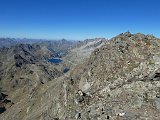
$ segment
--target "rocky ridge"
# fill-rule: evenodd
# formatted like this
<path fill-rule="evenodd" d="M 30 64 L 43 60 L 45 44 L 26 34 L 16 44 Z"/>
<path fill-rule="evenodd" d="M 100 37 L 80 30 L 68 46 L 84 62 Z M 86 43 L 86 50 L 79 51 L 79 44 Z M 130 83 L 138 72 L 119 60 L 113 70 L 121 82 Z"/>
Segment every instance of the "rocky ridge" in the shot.
<path fill-rule="evenodd" d="M 85 65 L 87 67 L 83 67 L 78 71 L 82 71 L 78 77 L 76 73 L 72 76 L 72 80 L 74 84 L 72 89 L 69 91 L 73 91 L 70 95 L 71 99 L 78 101 L 70 105 L 75 107 L 70 109 L 73 111 L 69 114 L 73 117 L 72 114 L 75 108 L 79 111 L 81 115 L 81 119 L 85 120 L 90 119 L 108 119 L 115 120 L 119 119 L 142 120 L 142 119 L 157 120 L 160 118 L 159 113 L 160 112 L 159 105 L 160 105 L 159 98 L 160 79 L 159 75 L 160 65 L 160 51 L 159 53 L 160 40 L 151 35 L 137 34 L 132 34 L 127 32 L 117 36 L 106 42 L 106 44 L 99 48 L 94 51 L 91 56 L 89 60 Z M 81 95 L 77 92 L 81 90 Z M 78 97 L 75 97 L 77 93 Z"/>

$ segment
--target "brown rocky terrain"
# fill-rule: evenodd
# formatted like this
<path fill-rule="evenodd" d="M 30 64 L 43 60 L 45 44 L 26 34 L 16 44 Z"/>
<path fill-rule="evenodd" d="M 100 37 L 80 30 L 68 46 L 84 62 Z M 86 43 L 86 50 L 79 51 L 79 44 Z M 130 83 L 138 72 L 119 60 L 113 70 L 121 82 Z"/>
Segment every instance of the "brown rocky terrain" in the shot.
<path fill-rule="evenodd" d="M 54 53 L 50 51 L 45 47 L 40 46 L 36 44 L 31 45 L 29 44 L 18 44 L 18 45 L 10 47 L 11 48 L 2 48 L 0 51 L 0 88 L 5 92 L 0 92 L 1 98 L 1 105 L 3 109 L 6 104 L 8 104 L 3 102 L 7 100 L 3 95 L 7 94 L 10 100 L 14 101 L 14 103 L 15 103 L 22 99 L 26 94 L 34 92 L 34 89 L 44 83 L 62 75 L 63 71 L 59 68 L 61 67 L 56 67 L 54 64 L 48 63 L 46 59 L 53 55 Z"/>
<path fill-rule="evenodd" d="M 140 33 L 134 34 L 127 32 L 110 39 L 105 44 L 93 51 L 90 57 L 87 61 L 75 66 L 72 70 L 61 76 L 53 79 L 35 87 L 34 86 L 34 91 L 32 91 L 23 95 L 23 99 L 19 97 L 19 101 L 14 100 L 15 94 L 18 95 L 18 91 L 14 91 L 10 98 L 13 99 L 14 104 L 9 107 L 4 113 L 0 114 L 0 119 L 5 120 L 51 120 L 74 120 L 78 119 L 85 120 L 154 120 L 160 120 L 160 51 L 160 40 L 152 35 L 145 35 Z M 31 69 L 34 71 L 36 69 Z"/>

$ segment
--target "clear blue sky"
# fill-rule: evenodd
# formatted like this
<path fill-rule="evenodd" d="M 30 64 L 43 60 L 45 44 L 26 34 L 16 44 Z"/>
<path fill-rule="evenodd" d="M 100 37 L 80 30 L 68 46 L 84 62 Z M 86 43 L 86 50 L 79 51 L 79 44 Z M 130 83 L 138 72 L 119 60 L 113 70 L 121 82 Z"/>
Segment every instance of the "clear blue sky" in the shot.
<path fill-rule="evenodd" d="M 133 33 L 140 32 L 147 34 L 149 33 L 153 34 L 158 37 L 160 37 L 160 0 L 0 0 L 0 37 L 33 38 L 59 39 L 61 38 L 72 39 L 81 39 L 99 37 L 103 37 L 110 38 L 118 34 L 129 30 Z"/>

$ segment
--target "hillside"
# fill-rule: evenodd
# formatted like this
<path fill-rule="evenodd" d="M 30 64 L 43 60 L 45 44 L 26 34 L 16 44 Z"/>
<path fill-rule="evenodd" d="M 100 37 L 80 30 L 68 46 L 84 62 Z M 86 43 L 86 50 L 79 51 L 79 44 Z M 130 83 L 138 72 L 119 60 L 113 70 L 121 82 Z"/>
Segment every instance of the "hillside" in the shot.
<path fill-rule="evenodd" d="M 28 44 L 17 44 L 8 48 L 4 47 L 0 49 L 0 87 L 3 92 L 0 91 L 0 104 L 0 108 L 6 106 L 6 108 L 8 108 L 13 104 L 9 105 L 5 101 L 8 99 L 4 97 L 1 94 L 6 94 L 10 100 L 14 102 L 12 103 L 16 103 L 21 100 L 26 96 L 29 94 L 33 93 L 35 91 L 36 87 L 40 87 L 43 84 L 54 79 L 55 78 L 60 76 L 63 75 L 63 71 L 66 67 L 64 65 L 60 65 L 58 66 L 54 64 L 48 62 L 48 59 L 53 56 L 57 52 L 51 51 L 46 46 L 38 45 L 37 43 L 32 45 Z"/>
<path fill-rule="evenodd" d="M 102 38 L 96 38 L 94 39 L 89 39 L 82 41 L 81 41 L 74 46 L 65 57 L 64 60 L 66 60 L 71 66 L 75 66 L 76 65 L 81 64 L 89 58 L 92 52 L 96 49 L 100 47 L 105 43 L 106 39 Z"/>

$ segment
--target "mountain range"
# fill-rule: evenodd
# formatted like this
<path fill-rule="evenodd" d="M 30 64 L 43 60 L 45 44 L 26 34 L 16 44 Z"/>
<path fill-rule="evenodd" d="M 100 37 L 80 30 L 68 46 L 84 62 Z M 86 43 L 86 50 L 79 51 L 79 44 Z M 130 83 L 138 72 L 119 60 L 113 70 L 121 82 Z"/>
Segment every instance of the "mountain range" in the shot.
<path fill-rule="evenodd" d="M 58 41 L 45 41 L 32 43 L 32 44 L 24 43 L 8 45 L 0 49 L 0 114 L 0 119 L 5 120 L 75 120 L 77 119 L 84 120 L 159 120 L 160 118 L 160 39 L 152 35 L 145 35 L 141 33 L 133 34 L 126 32 L 118 35 L 108 40 L 104 38 L 87 39 L 87 40 L 78 42 L 64 40 Z M 57 58 L 62 60 L 62 62 L 57 64 L 48 61 L 48 59 L 53 59 Z M 67 72 L 63 71 L 68 68 Z"/>

